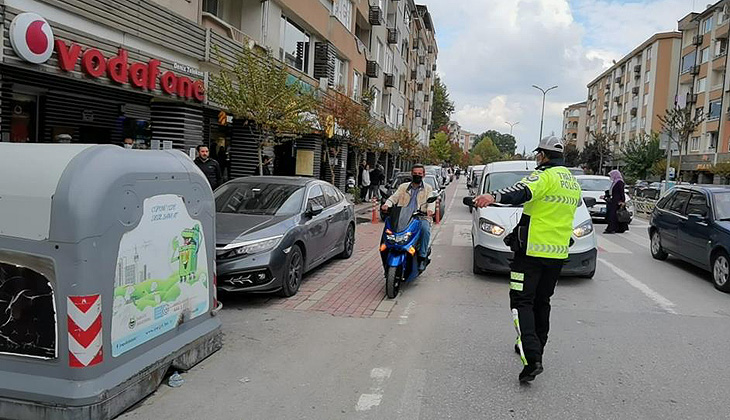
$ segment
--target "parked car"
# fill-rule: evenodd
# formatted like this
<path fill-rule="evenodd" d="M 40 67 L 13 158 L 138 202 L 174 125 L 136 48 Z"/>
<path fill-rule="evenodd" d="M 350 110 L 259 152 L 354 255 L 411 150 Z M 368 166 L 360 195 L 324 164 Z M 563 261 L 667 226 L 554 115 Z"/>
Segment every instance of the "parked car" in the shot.
<path fill-rule="evenodd" d="M 309 178 L 290 177 L 259 176 L 240 178 L 228 182 L 215 190 L 217 245 L 217 270 L 218 288 L 227 292 L 278 292 L 287 297 L 295 295 L 299 289 L 304 273 L 336 256 L 347 259 L 352 255 L 355 242 L 355 220 L 354 207 L 341 192 L 329 183 Z"/>
<path fill-rule="evenodd" d="M 472 210 L 473 273 L 489 272 L 506 273 L 510 271 L 509 264 L 514 255 L 503 239 L 517 226 L 522 214 L 522 206 L 493 205 L 485 208 Z M 597 253 L 597 242 L 592 221 L 585 204 L 582 200 L 575 213 L 573 224 L 574 228 L 568 259 L 562 269 L 561 275 L 591 278 L 595 275 Z M 478 190 L 480 194 L 494 191 L 511 186 L 532 173 L 537 165 L 534 161 L 508 161 L 506 162 L 497 162 L 486 165 L 484 175 Z M 592 203 L 593 198 L 585 198 Z"/>
<path fill-rule="evenodd" d="M 611 188 L 611 179 L 605 176 L 589 175 L 578 175 L 576 177 L 581 187 L 584 197 L 591 197 L 596 199 L 596 204 L 588 209 L 591 216 L 594 220 L 599 220 L 606 221 L 607 217 L 607 206 L 606 200 L 600 197 L 605 196 L 605 192 Z M 634 204 L 630 196 L 626 193 L 626 207 L 633 219 L 635 213 Z"/>
<path fill-rule="evenodd" d="M 677 186 L 662 196 L 651 213 L 649 232 L 651 243 L 650 247 L 652 256 L 659 260 L 665 260 L 670 254 L 711 272 L 715 287 L 724 292 L 730 292 L 730 188 L 725 186 Z"/>
<path fill-rule="evenodd" d="M 424 178 L 424 182 L 431 186 L 436 193 L 440 194 L 436 204 L 438 206 L 441 218 L 443 218 L 446 207 L 446 189 L 441 185 L 438 177 L 432 174 L 427 174 Z M 400 185 L 406 182 L 411 182 L 412 178 L 410 172 L 400 172 L 392 179 L 391 183 L 381 190 L 381 206 L 387 198 L 394 193 Z M 385 216 L 381 209 L 380 214 L 381 220 L 385 220 Z"/>
<path fill-rule="evenodd" d="M 574 176 L 585 175 L 585 171 L 581 168 L 577 167 L 568 167 L 569 170 Z"/>
<path fill-rule="evenodd" d="M 471 180 L 468 186 L 469 190 L 469 194 L 473 196 L 477 194 L 484 170 L 475 169 L 472 173 Z"/>

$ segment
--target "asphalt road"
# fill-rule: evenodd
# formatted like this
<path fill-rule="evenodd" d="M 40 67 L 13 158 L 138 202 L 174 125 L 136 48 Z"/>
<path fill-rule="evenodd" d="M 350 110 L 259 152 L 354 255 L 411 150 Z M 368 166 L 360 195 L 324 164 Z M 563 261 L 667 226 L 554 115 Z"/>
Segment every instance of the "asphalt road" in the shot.
<path fill-rule="evenodd" d="M 166 386 L 120 418 L 133 419 L 445 419 L 730 419 L 727 403 L 730 380 L 730 296 L 714 290 L 708 274 L 673 259 L 665 262 L 654 261 L 649 254 L 645 220 L 635 220 L 628 234 L 600 236 L 599 266 L 594 280 L 561 278 L 553 301 L 552 330 L 544 358 L 545 372 L 530 385 L 520 385 L 516 378 L 522 366 L 513 351 L 514 335 L 508 303 L 507 277 L 472 275 L 469 211 L 460 203 L 467 190 L 463 184 L 449 186 L 448 197 L 452 199 L 443 224 L 435 230 L 433 264 L 414 284 L 404 288 L 387 319 L 337 317 L 319 313 L 274 309 L 251 300 L 228 304 L 221 314 L 226 335 L 224 349 L 184 375 L 185 383 L 180 389 Z"/>

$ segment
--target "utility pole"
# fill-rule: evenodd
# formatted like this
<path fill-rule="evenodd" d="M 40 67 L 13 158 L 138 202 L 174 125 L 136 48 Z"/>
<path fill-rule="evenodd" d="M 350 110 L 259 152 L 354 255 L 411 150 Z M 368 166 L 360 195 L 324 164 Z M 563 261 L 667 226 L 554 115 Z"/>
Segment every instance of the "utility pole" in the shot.
<path fill-rule="evenodd" d="M 536 85 L 532 85 L 532 87 L 537 89 L 542 92 L 543 96 L 542 103 L 541 122 L 540 127 L 540 133 L 538 141 L 542 140 L 543 131 L 544 119 L 544 114 L 546 95 L 549 91 L 557 88 L 559 86 L 553 86 L 547 89 L 544 89 Z"/>
<path fill-rule="evenodd" d="M 519 121 L 514 123 L 506 122 L 505 123 L 510 126 L 510 135 L 514 134 L 513 133 L 513 127 L 519 124 Z"/>

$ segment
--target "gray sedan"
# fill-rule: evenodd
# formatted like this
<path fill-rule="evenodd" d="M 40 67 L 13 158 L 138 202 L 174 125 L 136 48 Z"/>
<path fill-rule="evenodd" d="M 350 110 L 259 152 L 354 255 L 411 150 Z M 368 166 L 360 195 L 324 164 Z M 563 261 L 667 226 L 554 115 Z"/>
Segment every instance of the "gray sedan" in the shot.
<path fill-rule="evenodd" d="M 341 192 L 329 183 L 309 178 L 268 176 L 241 178 L 228 182 L 215 191 L 216 210 L 217 258 L 217 283 L 219 289 L 228 292 L 277 292 L 286 297 L 293 296 L 299 289 L 303 274 L 334 257 L 349 258 L 353 252 L 355 241 L 355 224 L 354 207 Z"/>

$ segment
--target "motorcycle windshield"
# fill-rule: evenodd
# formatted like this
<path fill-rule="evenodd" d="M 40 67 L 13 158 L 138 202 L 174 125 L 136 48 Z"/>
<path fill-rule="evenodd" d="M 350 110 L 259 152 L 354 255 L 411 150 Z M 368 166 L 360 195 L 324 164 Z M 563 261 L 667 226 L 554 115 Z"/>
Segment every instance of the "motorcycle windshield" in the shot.
<path fill-rule="evenodd" d="M 412 214 L 407 211 L 403 208 L 399 207 L 393 207 L 390 211 L 389 217 L 390 217 L 391 228 L 394 232 L 398 233 L 403 231 L 407 229 L 412 219 Z"/>

